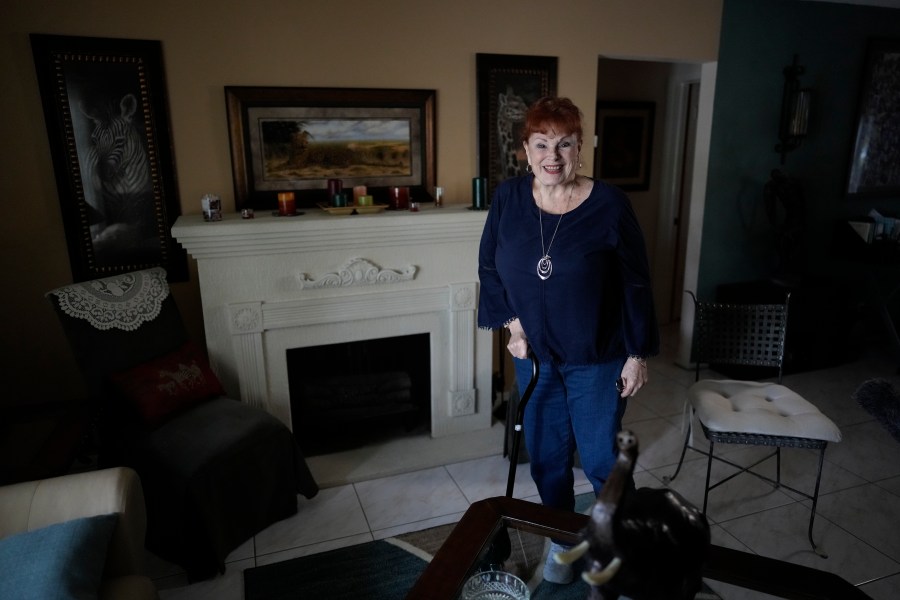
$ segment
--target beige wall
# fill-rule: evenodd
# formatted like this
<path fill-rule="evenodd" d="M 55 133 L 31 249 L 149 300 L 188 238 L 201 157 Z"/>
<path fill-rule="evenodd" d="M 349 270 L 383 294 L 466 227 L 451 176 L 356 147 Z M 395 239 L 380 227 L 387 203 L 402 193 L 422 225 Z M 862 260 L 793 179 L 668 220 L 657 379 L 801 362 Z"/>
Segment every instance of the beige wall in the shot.
<path fill-rule="evenodd" d="M 722 0 L 570 0 L 553 4 L 535 0 L 457 0 L 440 4 L 421 0 L 333 0 L 317 3 L 285 0 L 225 1 L 158 0 L 149 4 L 132 1 L 8 0 L 0 4 L 0 134 L 0 200 L 3 206 L 0 264 L 7 281 L 2 294 L 2 337 L 7 402 L 76 397 L 83 392 L 73 362 L 43 292 L 71 281 L 60 211 L 28 36 L 31 32 L 162 40 L 182 212 L 199 213 L 199 197 L 210 190 L 223 196 L 226 210 L 233 209 L 231 170 L 223 92 L 224 85 L 432 88 L 437 90 L 437 172 L 448 202 L 468 202 L 470 180 L 476 173 L 475 56 L 476 52 L 559 56 L 558 90 L 584 108 L 587 130 L 592 132 L 598 57 L 700 62 L 717 59 Z M 195 337 L 203 340 L 194 265 L 190 282 L 172 287 Z M 586 147 L 584 164 L 592 165 L 594 150 Z"/>

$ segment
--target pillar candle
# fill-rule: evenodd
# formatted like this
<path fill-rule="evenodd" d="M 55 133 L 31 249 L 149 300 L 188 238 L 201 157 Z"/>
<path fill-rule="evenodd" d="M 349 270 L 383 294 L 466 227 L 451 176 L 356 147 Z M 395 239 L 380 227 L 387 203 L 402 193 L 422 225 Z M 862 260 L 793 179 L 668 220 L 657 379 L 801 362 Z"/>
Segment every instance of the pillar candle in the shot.
<path fill-rule="evenodd" d="M 330 202 L 332 197 L 336 194 L 342 192 L 343 188 L 342 180 L 338 179 L 328 179 L 327 183 L 328 189 L 328 197 Z"/>
<path fill-rule="evenodd" d="M 286 216 L 294 215 L 296 213 L 295 202 L 295 197 L 293 192 L 282 192 L 277 194 L 279 215 Z"/>
<path fill-rule="evenodd" d="M 472 182 L 473 188 L 472 205 L 474 209 L 482 210 L 486 208 L 486 199 L 487 177 L 475 177 Z"/>
<path fill-rule="evenodd" d="M 373 206 L 373 195 L 362 195 L 357 198 L 357 206 Z"/>
<path fill-rule="evenodd" d="M 347 207 L 347 196 L 345 192 L 340 192 L 333 195 L 331 202 L 332 207 Z"/>
<path fill-rule="evenodd" d="M 367 194 L 367 187 L 363 185 L 353 186 L 353 202 L 355 205 L 359 205 L 359 198 Z"/>
<path fill-rule="evenodd" d="M 388 208 L 395 211 L 398 207 L 399 197 L 399 187 L 389 187 L 388 190 Z"/>
<path fill-rule="evenodd" d="M 409 195 L 409 187 L 391 187 L 389 190 L 389 208 L 393 210 L 404 210 L 408 209 Z"/>

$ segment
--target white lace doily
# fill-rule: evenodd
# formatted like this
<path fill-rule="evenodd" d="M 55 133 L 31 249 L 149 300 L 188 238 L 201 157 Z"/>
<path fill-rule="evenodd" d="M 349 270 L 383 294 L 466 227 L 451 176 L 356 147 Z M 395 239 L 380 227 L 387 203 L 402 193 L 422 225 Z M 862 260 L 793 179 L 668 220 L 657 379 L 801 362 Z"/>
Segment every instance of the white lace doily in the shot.
<path fill-rule="evenodd" d="M 166 279 L 166 270 L 158 267 L 131 273 L 79 283 L 59 288 L 48 293 L 57 297 L 60 308 L 64 313 L 74 318 L 86 320 L 96 329 L 105 330 L 115 328 L 131 331 L 156 318 L 160 313 L 163 302 L 169 294 L 169 289 Z"/>

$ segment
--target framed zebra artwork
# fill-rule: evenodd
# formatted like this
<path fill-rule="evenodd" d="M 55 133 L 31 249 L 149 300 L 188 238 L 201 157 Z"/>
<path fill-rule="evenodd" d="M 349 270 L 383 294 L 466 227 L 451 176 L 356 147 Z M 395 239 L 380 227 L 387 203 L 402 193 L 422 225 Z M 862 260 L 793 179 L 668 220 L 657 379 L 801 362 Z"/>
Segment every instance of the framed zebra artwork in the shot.
<path fill-rule="evenodd" d="M 476 71 L 478 127 L 478 155 L 479 175 L 488 179 L 488 198 L 492 197 L 497 184 L 508 178 L 525 173 L 526 159 L 521 137 L 521 129 L 528 106 L 542 97 L 556 94 L 558 57 L 490 54 L 478 53 L 476 57 Z"/>
<path fill-rule="evenodd" d="M 388 203 L 388 189 L 394 186 L 409 187 L 411 199 L 430 202 L 436 179 L 435 130 L 435 90 L 413 89 L 318 88 L 227 86 L 225 92 L 230 138 L 236 208 L 271 209 L 277 207 L 277 193 L 294 191 L 298 207 L 311 207 L 328 200 L 328 181 L 339 179 L 344 189 L 364 185 L 376 203 Z"/>
<path fill-rule="evenodd" d="M 186 253 L 170 235 L 171 226 L 180 213 L 160 41 L 31 34 L 30 38 L 44 112 L 73 278 L 80 281 L 156 266 L 165 267 L 170 281 L 185 281 L 188 277 Z"/>

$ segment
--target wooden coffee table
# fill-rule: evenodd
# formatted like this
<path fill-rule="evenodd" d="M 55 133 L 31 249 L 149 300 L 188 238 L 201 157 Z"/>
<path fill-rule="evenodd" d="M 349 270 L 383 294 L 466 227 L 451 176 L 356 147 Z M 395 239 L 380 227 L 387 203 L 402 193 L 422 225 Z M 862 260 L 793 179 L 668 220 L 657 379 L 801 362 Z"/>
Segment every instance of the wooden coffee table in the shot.
<path fill-rule="evenodd" d="M 451 533 L 408 595 L 406 600 L 457 600 L 465 582 L 476 570 L 495 536 L 502 526 L 576 543 L 589 518 L 585 515 L 553 509 L 522 500 L 505 497 L 496 497 L 473 503 Z M 805 600 L 864 600 L 870 597 L 847 581 L 832 573 L 719 546 L 712 545 L 704 570 L 705 578 L 788 599 Z"/>

